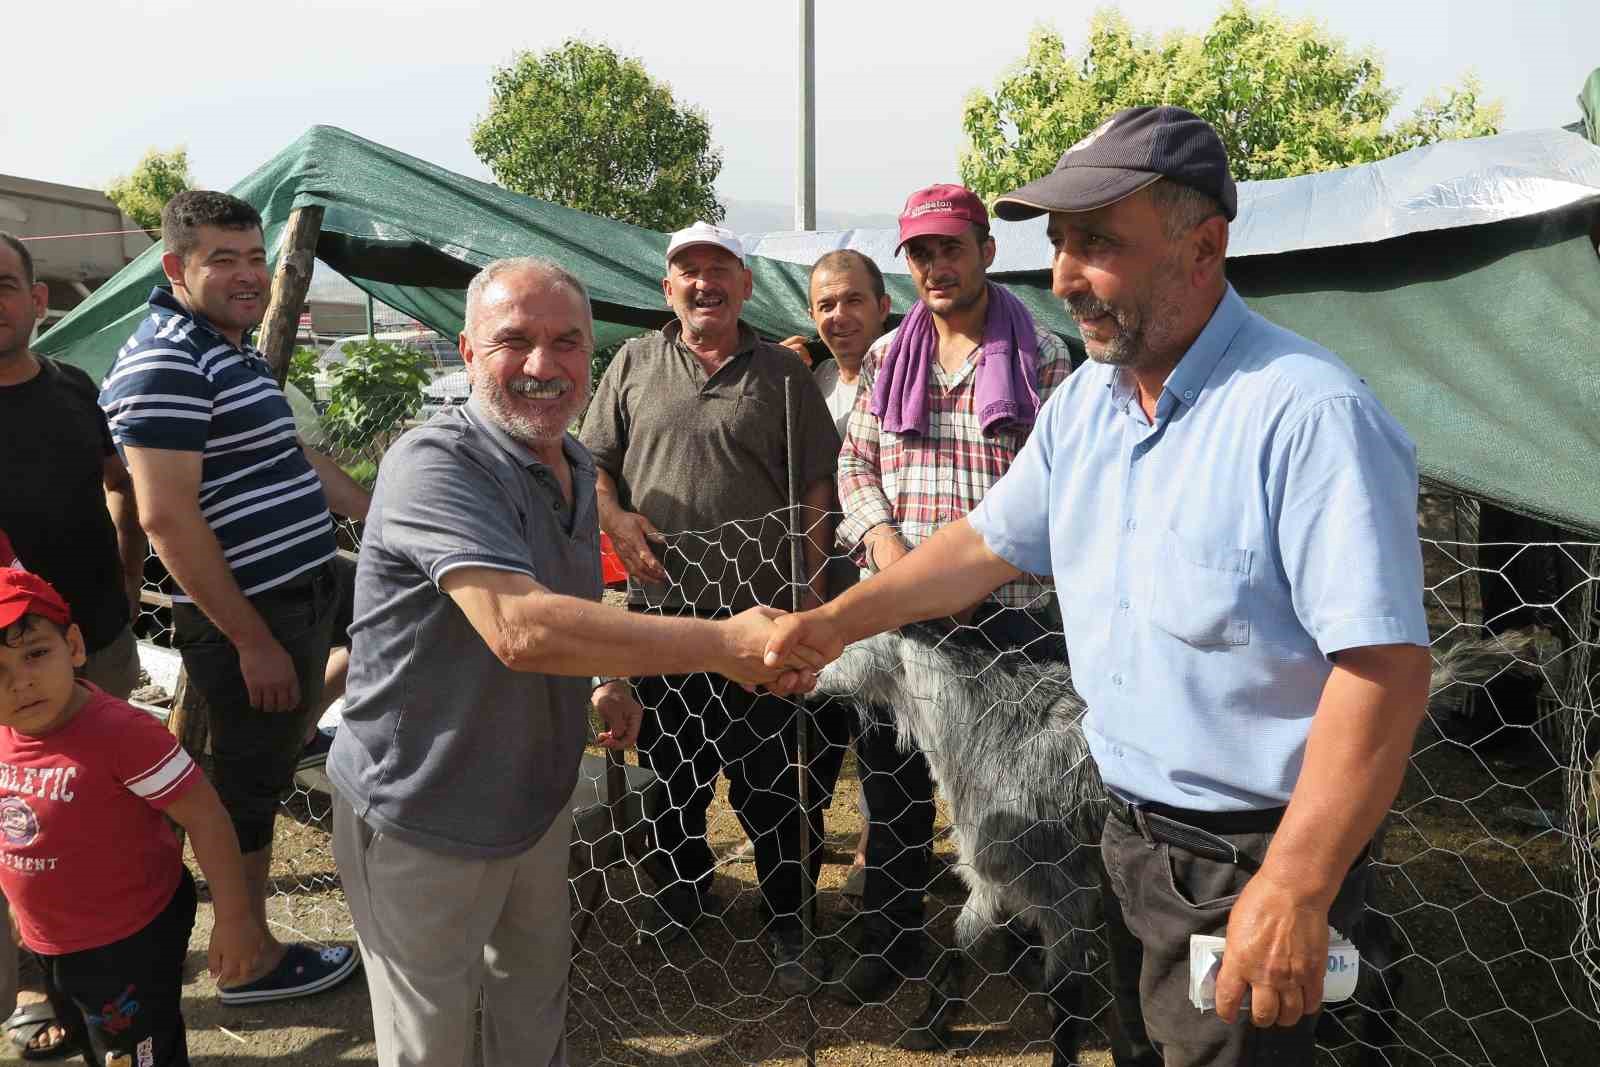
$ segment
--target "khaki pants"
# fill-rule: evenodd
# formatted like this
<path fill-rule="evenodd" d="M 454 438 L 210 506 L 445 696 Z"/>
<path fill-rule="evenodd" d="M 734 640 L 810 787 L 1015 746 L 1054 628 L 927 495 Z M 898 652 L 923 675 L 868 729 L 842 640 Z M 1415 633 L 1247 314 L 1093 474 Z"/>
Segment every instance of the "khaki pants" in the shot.
<path fill-rule="evenodd" d="M 375 831 L 356 815 L 347 800 L 334 794 L 334 852 L 360 945 L 371 999 L 378 1063 L 384 1067 L 453 1067 L 469 1063 L 473 1045 L 474 1015 L 481 995 L 484 1067 L 566 1067 L 565 1023 L 571 950 L 568 862 L 572 820 L 565 811 L 533 848 L 515 856 L 492 860 L 469 860 L 428 851 Z"/>

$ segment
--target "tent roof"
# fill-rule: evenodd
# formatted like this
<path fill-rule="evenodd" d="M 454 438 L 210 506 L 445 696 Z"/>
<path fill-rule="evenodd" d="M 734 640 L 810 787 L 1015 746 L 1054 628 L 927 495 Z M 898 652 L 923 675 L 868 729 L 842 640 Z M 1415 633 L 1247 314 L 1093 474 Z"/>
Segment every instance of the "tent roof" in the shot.
<path fill-rule="evenodd" d="M 1233 231 L 1230 275 L 1246 299 L 1272 318 L 1332 348 L 1361 373 L 1417 440 L 1425 476 L 1527 512 L 1600 532 L 1600 481 L 1592 473 L 1600 446 L 1600 344 L 1600 264 L 1588 235 L 1600 217 L 1600 148 L 1562 130 L 1426 148 L 1367 167 L 1240 187 L 1244 210 Z M 268 248 L 277 248 L 293 208 L 318 203 L 326 209 L 316 256 L 375 297 L 449 336 L 460 329 L 465 284 L 482 265 L 500 256 L 534 254 L 556 259 L 584 280 L 593 296 L 600 345 L 661 324 L 668 318 L 660 292 L 665 235 L 511 193 L 330 127 L 314 127 L 231 190 L 262 211 Z M 889 230 L 753 237 L 755 295 L 745 308 L 745 321 L 769 338 L 812 332 L 806 309 L 806 264 L 825 247 L 861 246 L 883 265 L 894 306 L 902 312 L 915 300 L 908 276 L 878 245 Z M 102 376 L 143 312 L 150 287 L 160 281 L 159 248 L 153 246 L 42 337 L 36 347 Z M 998 263 L 994 276 L 1018 294 L 1042 323 L 1079 345 L 1075 329 L 1049 291 L 1048 251 L 1036 222 L 996 231 L 999 246 L 1028 250 Z"/>
<path fill-rule="evenodd" d="M 1228 255 L 1231 260 L 1375 242 L 1410 234 L 1477 226 L 1556 211 L 1600 196 L 1600 150 L 1567 129 L 1540 129 L 1477 139 L 1440 142 L 1371 164 L 1293 178 L 1240 183 L 1238 216 L 1230 226 Z M 828 249 L 853 248 L 871 256 L 885 272 L 905 272 L 903 260 L 896 256 L 896 228 L 789 232 L 741 235 L 752 254 L 808 265 Z M 1050 260 L 1051 250 L 1041 221 L 990 220 L 998 251 L 992 272 L 1031 272 Z M 1600 102 L 1600 72 L 1596 72 L 1594 93 Z"/>

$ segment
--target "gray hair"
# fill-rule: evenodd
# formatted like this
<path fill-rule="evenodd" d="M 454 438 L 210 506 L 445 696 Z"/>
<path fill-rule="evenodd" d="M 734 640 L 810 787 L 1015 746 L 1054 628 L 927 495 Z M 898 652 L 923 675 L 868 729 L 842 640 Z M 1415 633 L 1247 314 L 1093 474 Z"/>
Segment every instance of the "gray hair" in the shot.
<path fill-rule="evenodd" d="M 577 295 L 583 303 L 592 327 L 592 304 L 585 285 L 572 273 L 551 260 L 536 256 L 505 257 L 492 261 L 473 277 L 466 290 L 463 331 L 471 334 L 475 316 L 474 312 L 485 290 L 501 275 L 528 272 L 564 287 Z"/>
<path fill-rule="evenodd" d="M 1150 186 L 1151 198 L 1162 217 L 1163 233 L 1168 240 L 1175 240 L 1211 217 L 1225 214 L 1219 201 L 1196 188 L 1168 178 L 1163 178 Z"/>

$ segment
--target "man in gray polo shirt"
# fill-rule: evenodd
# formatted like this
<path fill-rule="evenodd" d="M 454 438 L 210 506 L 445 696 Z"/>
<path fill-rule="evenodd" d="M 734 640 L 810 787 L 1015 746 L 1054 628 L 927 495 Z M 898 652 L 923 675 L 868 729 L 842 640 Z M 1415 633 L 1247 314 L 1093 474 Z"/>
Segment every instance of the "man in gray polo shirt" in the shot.
<path fill-rule="evenodd" d="M 593 333 L 587 294 L 576 279 L 548 261 L 522 259 L 493 262 L 471 282 L 460 345 L 473 385 L 472 400 L 404 436 L 386 455 L 373 496 L 357 574 L 348 703 L 326 767 L 335 787 L 335 853 L 367 969 L 379 1063 L 388 1066 L 461 1062 L 470 1051 L 480 991 L 485 1065 L 565 1065 L 564 1022 L 570 949 L 567 876 L 570 800 L 585 739 L 591 676 L 712 670 L 752 685 L 777 679 L 761 658 L 774 610 L 755 608 L 723 621 L 647 617 L 593 603 L 601 593 L 594 462 L 565 428 L 587 400 Z M 607 747 L 631 746 L 639 728 L 636 705 L 602 703 Z"/>

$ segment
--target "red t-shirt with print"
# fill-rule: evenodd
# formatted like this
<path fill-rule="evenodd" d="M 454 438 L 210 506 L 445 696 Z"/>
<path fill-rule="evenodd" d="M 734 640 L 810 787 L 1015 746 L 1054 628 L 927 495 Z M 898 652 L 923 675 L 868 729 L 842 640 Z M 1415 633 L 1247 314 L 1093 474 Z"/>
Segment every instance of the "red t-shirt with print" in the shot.
<path fill-rule="evenodd" d="M 85 682 L 91 697 L 70 723 L 45 737 L 31 737 L 0 725 L 0 888 L 10 903 L 26 946 L 40 954 L 57 955 L 104 946 L 135 933 L 155 918 L 171 899 L 181 877 L 182 855 L 176 836 L 160 812 L 200 780 L 199 767 L 157 719 Z"/>

